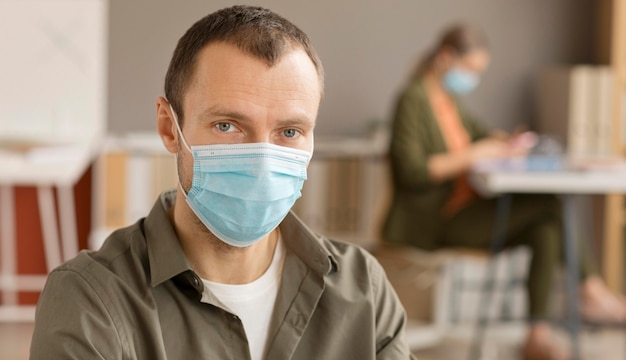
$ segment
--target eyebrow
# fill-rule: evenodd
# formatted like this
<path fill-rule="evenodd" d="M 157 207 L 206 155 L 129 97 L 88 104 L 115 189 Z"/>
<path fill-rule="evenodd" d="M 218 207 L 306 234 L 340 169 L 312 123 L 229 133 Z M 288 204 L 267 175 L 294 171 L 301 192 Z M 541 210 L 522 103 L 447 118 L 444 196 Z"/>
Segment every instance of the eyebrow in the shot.
<path fill-rule="evenodd" d="M 247 115 L 237 111 L 217 108 L 210 108 L 203 112 L 200 116 L 200 121 L 209 121 L 213 118 L 218 117 L 227 118 L 243 122 L 250 123 L 254 121 Z M 281 126 L 304 125 L 314 126 L 315 122 L 314 120 L 310 120 L 305 116 L 298 116 L 296 117 L 283 119 L 278 121 Z"/>
<path fill-rule="evenodd" d="M 215 117 L 223 117 L 228 118 L 245 121 L 252 121 L 249 117 L 242 113 L 236 111 L 228 110 L 217 108 L 210 108 L 205 111 L 201 113 L 200 118 L 202 120 L 210 120 Z"/>

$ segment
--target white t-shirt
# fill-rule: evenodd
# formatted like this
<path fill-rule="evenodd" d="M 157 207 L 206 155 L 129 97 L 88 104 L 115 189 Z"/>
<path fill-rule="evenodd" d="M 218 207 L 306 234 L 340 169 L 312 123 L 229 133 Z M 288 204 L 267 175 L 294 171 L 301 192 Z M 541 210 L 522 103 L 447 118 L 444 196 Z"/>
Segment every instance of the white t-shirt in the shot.
<path fill-rule="evenodd" d="M 252 360 L 262 360 L 264 355 L 269 331 L 270 322 L 280 283 L 285 255 L 285 250 L 280 234 L 271 264 L 263 275 L 251 283 L 236 285 L 217 283 L 202 279 L 205 289 L 201 301 L 205 302 L 209 291 L 241 319 L 248 341 Z"/>

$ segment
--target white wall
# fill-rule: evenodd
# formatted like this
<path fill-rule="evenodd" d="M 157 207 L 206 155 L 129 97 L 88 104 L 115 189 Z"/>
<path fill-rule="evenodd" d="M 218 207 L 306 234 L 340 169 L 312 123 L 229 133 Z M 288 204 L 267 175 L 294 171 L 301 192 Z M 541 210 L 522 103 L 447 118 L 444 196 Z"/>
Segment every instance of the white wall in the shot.
<path fill-rule="evenodd" d="M 374 119 L 388 120 L 395 95 L 419 55 L 433 44 L 434 38 L 449 21 L 464 19 L 480 24 L 490 37 L 493 57 L 492 65 L 479 89 L 466 100 L 468 106 L 487 123 L 510 129 L 517 123 L 530 121 L 534 112 L 532 91 L 534 74 L 543 67 L 555 63 L 578 63 L 591 61 L 595 28 L 593 0 L 378 0 L 320 0 L 316 1 L 270 0 L 248 2 L 270 8 L 292 21 L 310 35 L 321 57 L 326 71 L 326 97 L 320 110 L 317 134 L 354 134 L 362 132 L 368 121 Z M 154 130 L 155 97 L 162 94 L 163 80 L 170 57 L 177 40 L 190 25 L 205 14 L 235 3 L 227 0 L 132 0 L 111 0 L 110 16 L 109 111 L 109 129 L 113 132 Z"/>
<path fill-rule="evenodd" d="M 106 123 L 106 71 L 107 51 L 106 46 L 108 5 L 105 0 L 0 0 L 0 138 L 16 138 L 33 141 L 38 140 L 73 142 L 89 139 L 102 133 Z"/>

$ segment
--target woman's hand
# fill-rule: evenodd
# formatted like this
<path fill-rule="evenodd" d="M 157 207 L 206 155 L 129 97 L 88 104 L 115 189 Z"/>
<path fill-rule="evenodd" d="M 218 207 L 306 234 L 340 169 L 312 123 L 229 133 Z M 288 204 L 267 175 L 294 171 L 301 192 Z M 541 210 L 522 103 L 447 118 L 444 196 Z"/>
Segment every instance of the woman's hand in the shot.
<path fill-rule="evenodd" d="M 530 131 L 526 131 L 513 135 L 508 141 L 509 145 L 513 148 L 514 151 L 519 152 L 523 152 L 524 155 L 528 153 L 538 142 L 539 136 L 534 132 Z"/>
<path fill-rule="evenodd" d="M 471 155 L 473 162 L 486 158 L 497 158 L 518 157 L 527 155 L 530 150 L 537 144 L 537 135 L 533 132 L 526 131 L 508 138 L 496 137 L 491 137 L 475 142 L 470 149 Z"/>
<path fill-rule="evenodd" d="M 437 182 L 448 180 L 468 171 L 478 162 L 482 159 L 496 159 L 518 157 L 526 156 L 537 141 L 537 135 L 531 132 L 525 132 L 509 137 L 490 137 L 474 142 L 470 147 L 463 151 L 450 153 L 451 152 L 432 155 L 428 161 L 429 174 L 432 181 Z"/>

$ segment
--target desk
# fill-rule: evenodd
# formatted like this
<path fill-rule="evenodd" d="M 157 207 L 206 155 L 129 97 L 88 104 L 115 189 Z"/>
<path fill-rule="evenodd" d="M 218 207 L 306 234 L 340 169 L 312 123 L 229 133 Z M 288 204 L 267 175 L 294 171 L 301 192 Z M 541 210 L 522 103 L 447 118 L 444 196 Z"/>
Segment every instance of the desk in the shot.
<path fill-rule="evenodd" d="M 85 139 L 85 143 L 48 145 L 18 152 L 0 148 L 0 233 L 0 288 L 3 292 L 3 300 L 0 306 L 0 321 L 21 321 L 34 319 L 34 306 L 22 305 L 18 304 L 18 291 L 42 291 L 47 275 L 17 275 L 16 234 L 14 212 L 14 186 L 33 186 L 37 188 L 37 198 L 43 236 L 47 272 L 76 255 L 78 251 L 78 241 L 73 186 L 80 178 L 92 162 L 99 145 L 98 141 Z M 53 193 L 53 188 L 57 188 L 58 202 L 58 215 Z"/>
<path fill-rule="evenodd" d="M 477 166 L 470 175 L 470 181 L 476 190 L 487 196 L 498 194 L 523 193 L 544 193 L 559 194 L 563 196 L 564 241 L 566 257 L 568 298 L 568 320 L 574 358 L 578 359 L 580 355 L 578 336 L 580 321 L 578 310 L 578 265 L 577 248 L 573 232 L 575 221 L 572 209 L 572 196 L 576 194 L 599 194 L 626 193 L 626 163 L 616 163 L 608 167 L 591 168 L 584 170 L 565 167 L 550 171 L 537 171 L 529 170 L 522 166 L 515 167 L 503 166 L 503 163 L 487 162 Z M 510 197 L 504 196 L 500 200 L 504 213 L 508 211 Z M 619 258 L 623 252 L 613 249 L 605 249 L 605 253 Z M 497 239 L 499 235 L 493 235 Z"/>
<path fill-rule="evenodd" d="M 472 184 L 478 191 L 487 196 L 502 193 L 543 193 L 566 194 L 599 194 L 626 193 L 626 169 L 620 165 L 613 169 L 571 170 L 564 170 L 549 172 L 514 170 L 504 170 L 485 167 L 476 169 L 470 176 Z"/>
<path fill-rule="evenodd" d="M 549 172 L 525 171 L 521 168 L 504 170 L 492 162 L 479 165 L 471 177 L 472 185 L 482 194 L 488 196 L 500 193 L 542 193 L 565 194 L 594 194 L 605 195 L 626 193 L 626 162 L 613 163 L 610 167 L 591 169 L 586 171 L 580 170 L 565 170 Z M 623 240 L 620 235 L 619 241 L 604 244 L 602 256 L 603 268 L 603 275 L 615 290 L 621 289 L 624 269 L 623 264 Z"/>

